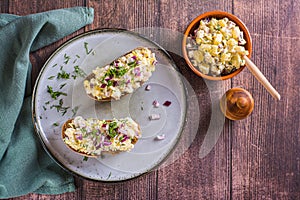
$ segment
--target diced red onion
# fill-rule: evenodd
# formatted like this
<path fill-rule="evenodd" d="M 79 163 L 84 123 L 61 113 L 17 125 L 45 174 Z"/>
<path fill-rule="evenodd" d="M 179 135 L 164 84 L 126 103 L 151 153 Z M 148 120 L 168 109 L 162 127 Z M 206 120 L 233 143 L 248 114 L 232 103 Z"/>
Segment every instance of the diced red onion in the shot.
<path fill-rule="evenodd" d="M 78 134 L 74 137 L 78 140 L 82 140 L 82 134 Z"/>
<path fill-rule="evenodd" d="M 160 115 L 158 114 L 151 114 L 149 117 L 150 120 L 156 120 L 160 119 Z"/>
<path fill-rule="evenodd" d="M 150 91 L 151 89 L 151 85 L 147 85 L 145 88 L 145 90 Z"/>
<path fill-rule="evenodd" d="M 126 135 L 124 135 L 122 140 L 120 141 L 122 142 L 126 141 L 129 137 Z"/>
<path fill-rule="evenodd" d="M 167 107 L 171 105 L 171 102 L 169 101 L 165 101 L 163 105 Z"/>
<path fill-rule="evenodd" d="M 159 103 L 157 100 L 154 100 L 152 104 L 155 108 L 159 107 L 160 104 Z"/>
<path fill-rule="evenodd" d="M 118 86 L 118 82 L 117 81 L 113 81 L 113 87 L 114 87 Z"/>
<path fill-rule="evenodd" d="M 165 138 L 165 134 L 159 134 L 161 135 L 157 135 L 156 138 L 158 140 L 164 140 Z"/>
<path fill-rule="evenodd" d="M 106 84 L 100 84 L 102 85 L 99 87 L 104 88 L 108 85 Z"/>
<path fill-rule="evenodd" d="M 131 82 L 131 80 L 129 78 L 126 82 L 127 84 Z"/>
<path fill-rule="evenodd" d="M 111 142 L 105 141 L 103 143 L 104 146 L 108 146 L 112 144 Z"/>
<path fill-rule="evenodd" d="M 132 56 L 132 59 L 136 60 L 138 58 L 135 56 L 136 55 Z"/>
<path fill-rule="evenodd" d="M 138 67 L 133 70 L 133 71 L 135 75 L 139 73 L 140 72 L 140 68 Z"/>

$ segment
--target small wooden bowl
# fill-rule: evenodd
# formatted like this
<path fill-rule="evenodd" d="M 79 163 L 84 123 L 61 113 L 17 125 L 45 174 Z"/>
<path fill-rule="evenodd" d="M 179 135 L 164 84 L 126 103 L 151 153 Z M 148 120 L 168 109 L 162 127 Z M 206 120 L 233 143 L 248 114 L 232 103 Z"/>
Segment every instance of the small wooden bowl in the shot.
<path fill-rule="evenodd" d="M 251 58 L 252 48 L 252 40 L 249 32 L 246 26 L 245 25 L 239 18 L 232 14 L 225 12 L 215 10 L 217 11 L 212 11 L 204 13 L 195 18 L 188 26 L 184 34 L 184 35 L 182 43 L 182 49 L 184 58 L 186 61 L 188 65 L 192 70 L 193 72 L 199 76 L 209 80 L 225 80 L 233 77 L 242 71 L 245 67 L 245 65 L 240 67 L 239 69 L 229 74 L 223 76 L 213 77 L 215 76 L 206 75 L 202 73 L 192 64 L 188 55 L 186 47 L 187 43 L 187 39 L 190 35 L 194 35 L 194 30 L 195 30 L 199 27 L 200 23 L 201 20 L 214 17 L 214 18 L 219 19 L 226 17 L 230 20 L 236 23 L 244 34 L 244 39 L 246 40 L 245 49 L 248 50 L 249 54 L 247 57 Z"/>
<path fill-rule="evenodd" d="M 229 90 L 222 96 L 222 97 L 220 101 L 220 108 L 223 113 L 228 119 L 235 120 L 239 120 L 244 119 L 249 116 L 252 112 L 254 107 L 254 101 L 252 96 L 247 90 L 240 88 L 233 88 Z"/>

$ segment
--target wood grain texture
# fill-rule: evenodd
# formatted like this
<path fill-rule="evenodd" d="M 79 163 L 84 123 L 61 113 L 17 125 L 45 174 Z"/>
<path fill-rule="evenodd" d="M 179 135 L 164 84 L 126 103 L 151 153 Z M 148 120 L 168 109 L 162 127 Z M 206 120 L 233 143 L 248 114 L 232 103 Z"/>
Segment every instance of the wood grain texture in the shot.
<path fill-rule="evenodd" d="M 233 199 L 298 199 L 300 196 L 300 183 L 299 164 L 300 152 L 299 143 L 300 139 L 299 134 L 299 99 L 299 78 L 299 49 L 294 47 L 298 46 L 300 38 L 298 34 L 300 29 L 299 22 L 296 21 L 299 10 L 293 1 L 286 2 L 262 1 L 248 2 L 250 1 L 239 1 L 240 5 L 248 4 L 248 9 L 238 6 L 234 8 L 235 14 L 239 16 L 249 27 L 253 41 L 253 54 L 252 59 L 273 85 L 278 90 L 282 97 L 282 101 L 275 101 L 246 69 L 237 78 L 233 80 L 233 85 L 241 85 L 252 93 L 255 101 L 255 108 L 251 117 L 243 121 L 232 123 L 233 135 L 232 163 L 233 179 L 232 189 L 233 193 Z M 252 8 L 257 12 L 249 12 Z"/>
<path fill-rule="evenodd" d="M 112 1 L 96 0 L 48 0 L 44 1 L 30 0 L 9 0 L 0 2 L 0 12 L 24 15 L 55 9 L 76 6 L 87 6 L 95 8 L 95 18 L 93 24 L 51 45 L 31 54 L 31 60 L 33 64 L 32 79 L 35 80 L 41 68 L 47 59 L 56 48 L 68 39 L 85 31 L 102 28 L 116 28 L 135 29 L 149 26 L 154 35 L 157 29 L 167 31 L 164 35 L 158 35 L 155 39 L 170 52 L 184 78 L 189 82 L 196 93 L 191 99 L 197 99 L 199 109 L 192 110 L 191 117 L 200 113 L 199 126 L 195 139 L 187 137 L 178 145 L 178 149 L 185 152 L 178 158 L 177 154 L 172 154 L 165 165 L 150 173 L 129 181 L 113 184 L 107 184 L 75 178 L 76 192 L 57 195 L 46 195 L 30 194 L 13 199 L 23 200 L 28 199 L 178 199 L 300 199 L 300 108 L 299 97 L 300 89 L 299 78 L 300 50 L 296 47 L 300 46 L 300 0 L 279 1 L 263 0 L 248 1 L 248 0 L 231 1 L 223 0 L 218 1 L 208 0 L 185 0 L 181 1 L 161 0 L 148 1 L 144 0 Z M 187 66 L 180 53 L 181 35 L 190 21 L 200 14 L 211 10 L 223 10 L 237 15 L 247 26 L 252 36 L 253 44 L 253 52 L 252 59 L 282 96 L 282 101 L 275 101 L 246 68 L 238 75 L 232 79 L 223 82 L 224 87 L 243 87 L 252 94 L 255 102 L 254 112 L 249 117 L 240 121 L 232 121 L 226 120 L 221 135 L 212 151 L 205 158 L 199 159 L 199 152 L 208 128 L 208 123 L 211 117 L 211 102 L 206 82 L 194 74 Z M 190 119 L 186 125 L 193 128 L 195 123 Z M 197 109 L 195 102 L 188 102 Z M 187 130 L 192 132 L 196 130 Z"/>

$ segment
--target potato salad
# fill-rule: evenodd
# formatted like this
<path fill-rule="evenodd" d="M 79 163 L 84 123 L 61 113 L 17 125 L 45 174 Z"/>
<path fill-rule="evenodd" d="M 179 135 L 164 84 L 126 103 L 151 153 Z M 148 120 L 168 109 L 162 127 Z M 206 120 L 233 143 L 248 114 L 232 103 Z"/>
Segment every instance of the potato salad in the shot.
<path fill-rule="evenodd" d="M 238 69 L 245 64 L 245 60 L 243 58 L 244 55 L 248 55 L 249 53 L 244 46 L 246 42 L 243 36 L 243 33 L 238 26 L 227 18 L 219 19 L 213 18 L 201 20 L 198 29 L 195 30 L 194 35 L 189 37 L 187 45 L 188 55 L 191 60 L 192 64 L 202 73 L 208 75 L 215 76 L 219 76 L 226 75 Z"/>

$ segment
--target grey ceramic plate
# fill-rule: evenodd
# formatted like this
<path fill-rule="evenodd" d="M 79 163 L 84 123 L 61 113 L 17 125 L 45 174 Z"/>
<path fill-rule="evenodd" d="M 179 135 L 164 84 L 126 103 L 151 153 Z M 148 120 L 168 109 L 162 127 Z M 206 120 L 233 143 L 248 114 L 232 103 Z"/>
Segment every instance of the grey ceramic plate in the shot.
<path fill-rule="evenodd" d="M 45 149 L 57 163 L 70 172 L 85 178 L 101 181 L 119 181 L 133 178 L 150 171 L 159 166 L 176 146 L 179 139 L 185 122 L 186 108 L 186 94 L 184 85 L 174 63 L 167 53 L 158 45 L 132 32 L 115 29 L 104 29 L 85 33 L 67 42 L 51 55 L 45 64 L 39 76 L 34 89 L 33 107 L 33 117 L 36 130 Z M 66 120 L 79 115 L 86 117 L 94 117 L 102 119 L 120 118 L 130 116 L 141 125 L 142 137 L 131 152 L 120 153 L 115 155 L 105 154 L 97 159 L 91 158 L 87 160 L 67 148 L 61 138 L 61 126 Z M 89 74 L 97 66 L 104 66 L 125 53 L 139 46 L 149 47 L 155 52 L 158 62 L 156 70 L 148 81 L 131 95 L 126 95 L 118 101 L 103 103 L 93 101 L 84 93 L 83 82 L 84 76 L 78 68 Z M 54 91 L 63 92 L 55 99 L 49 94 L 49 86 Z M 149 115 L 156 113 L 161 115 L 160 120 L 149 120 Z M 156 99 L 160 104 L 159 108 L 154 108 L 152 103 Z M 155 136 L 165 134 L 165 140 L 157 140 Z M 166 106 L 161 105 L 166 101 L 170 101 L 172 105 Z M 150 91 L 144 90 L 147 85 L 152 86 Z M 70 74 L 68 80 L 66 74 Z"/>

